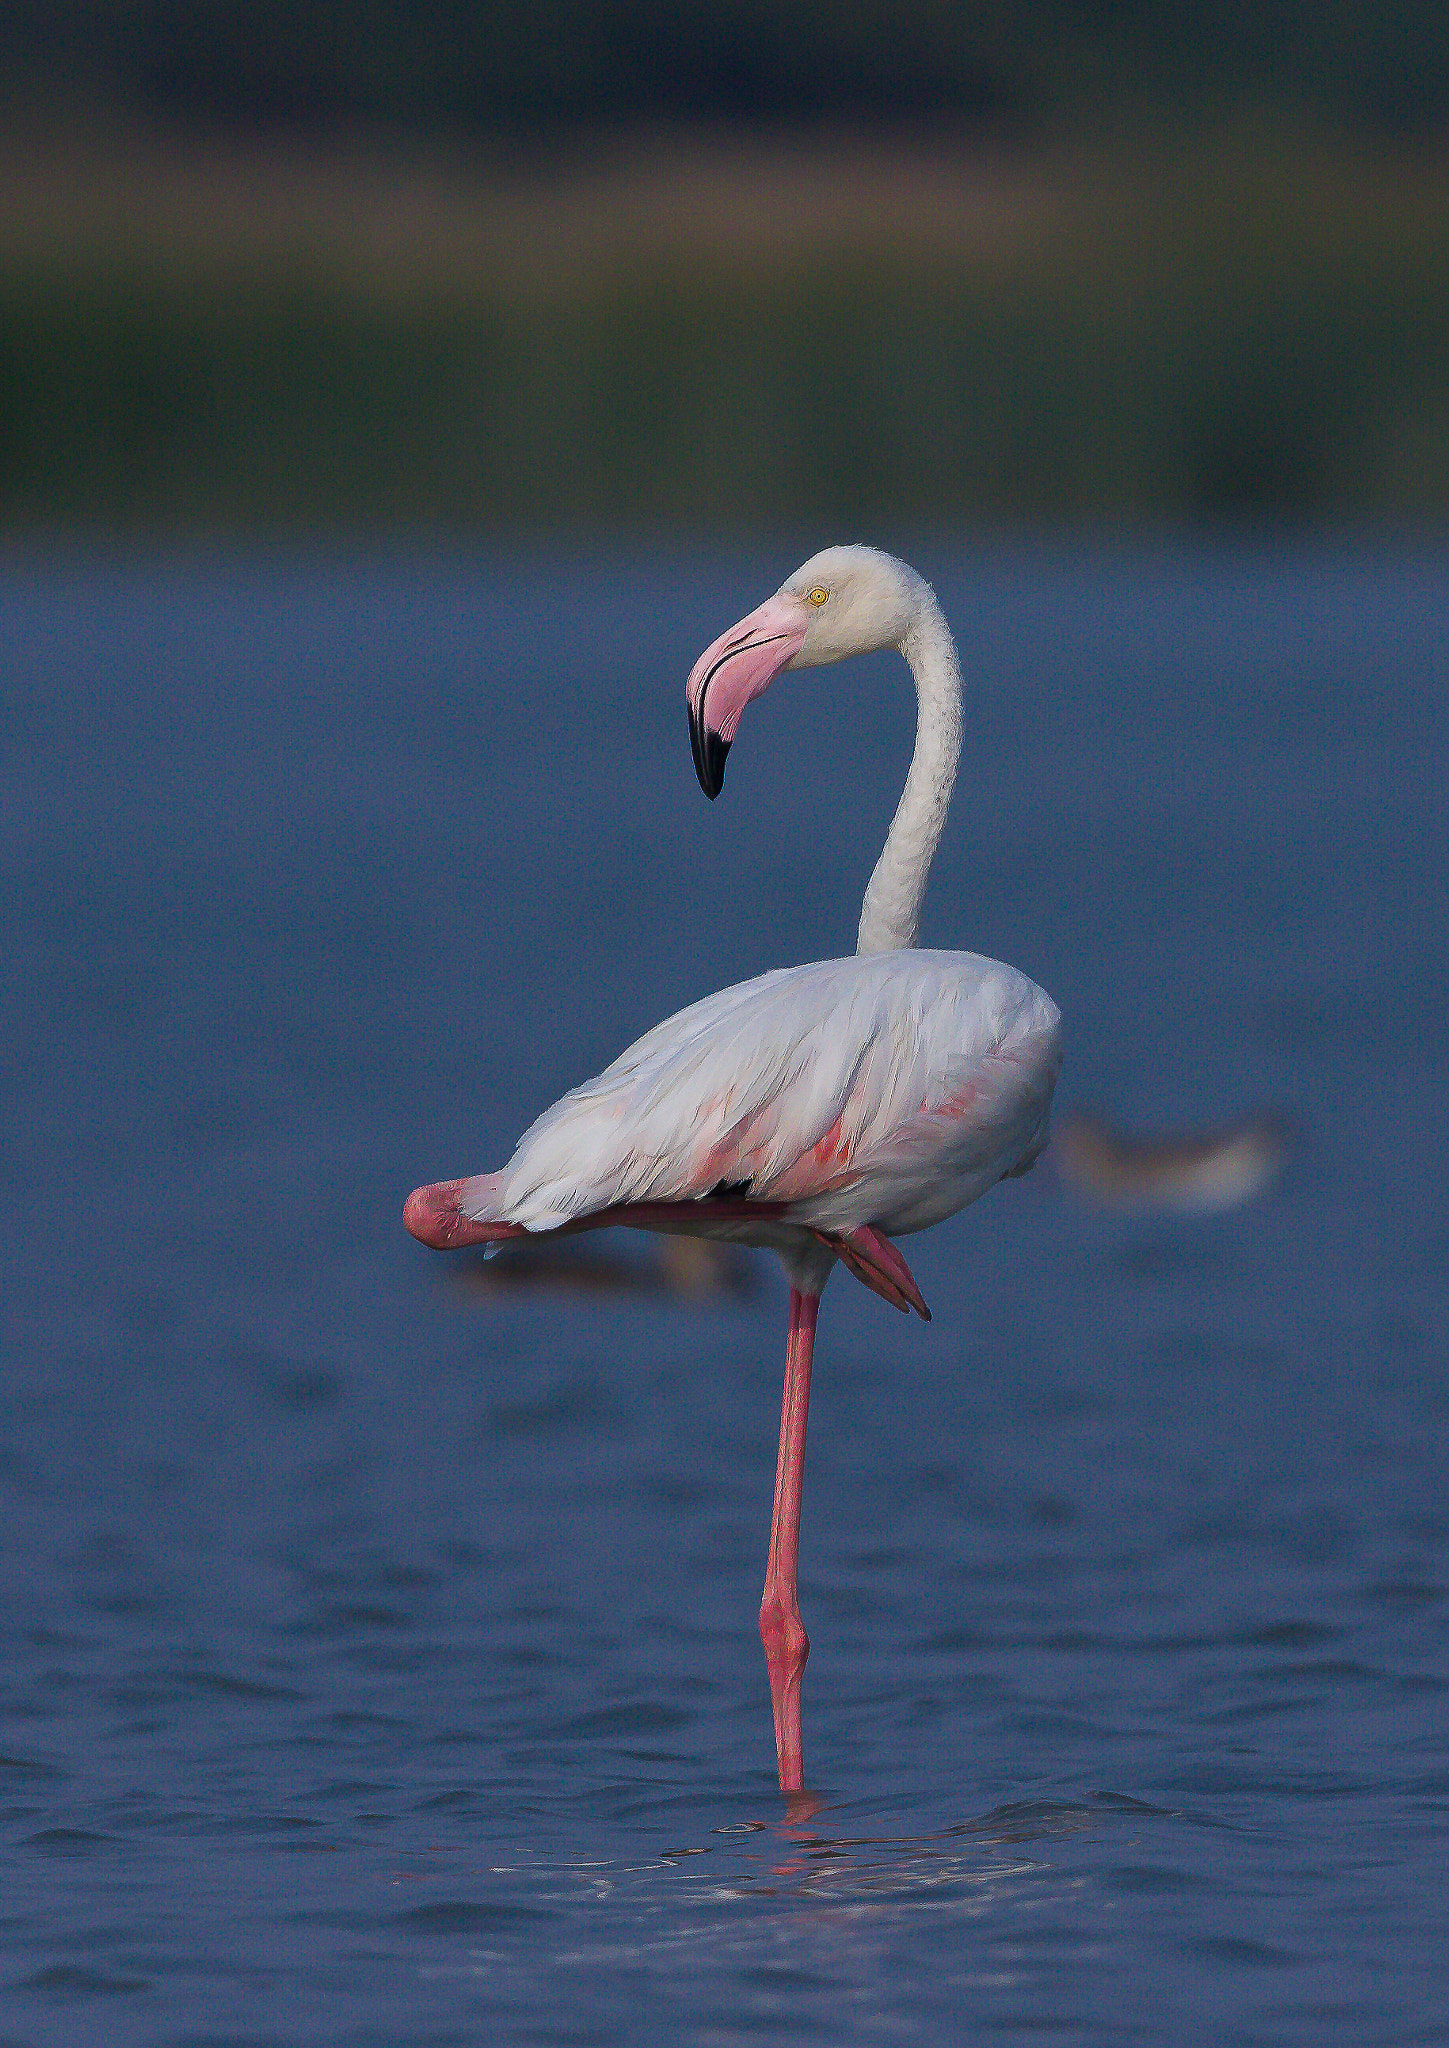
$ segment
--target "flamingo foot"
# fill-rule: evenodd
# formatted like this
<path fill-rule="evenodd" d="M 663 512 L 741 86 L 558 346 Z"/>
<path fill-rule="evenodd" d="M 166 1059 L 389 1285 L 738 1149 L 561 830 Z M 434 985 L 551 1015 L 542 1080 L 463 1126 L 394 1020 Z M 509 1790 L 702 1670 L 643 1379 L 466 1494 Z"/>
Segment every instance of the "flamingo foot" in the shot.
<path fill-rule="evenodd" d="M 864 1285 L 906 1314 L 913 1308 L 924 1321 L 931 1321 L 930 1311 L 904 1257 L 890 1240 L 872 1226 L 866 1225 L 840 1235 L 817 1231 L 813 1234 L 831 1249 L 852 1274 Z"/>

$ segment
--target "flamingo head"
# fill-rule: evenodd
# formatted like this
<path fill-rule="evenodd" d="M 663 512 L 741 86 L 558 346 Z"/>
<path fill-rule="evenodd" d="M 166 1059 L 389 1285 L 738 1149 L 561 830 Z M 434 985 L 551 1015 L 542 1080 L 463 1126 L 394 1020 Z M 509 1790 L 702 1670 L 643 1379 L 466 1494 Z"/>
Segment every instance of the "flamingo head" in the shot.
<path fill-rule="evenodd" d="M 819 666 L 882 647 L 903 646 L 919 612 L 924 583 L 906 564 L 876 549 L 856 545 L 831 547 L 811 557 L 785 581 L 777 593 L 713 642 L 696 661 L 685 690 L 695 768 L 705 794 L 713 799 L 722 789 L 725 761 L 744 710 L 783 670 Z"/>

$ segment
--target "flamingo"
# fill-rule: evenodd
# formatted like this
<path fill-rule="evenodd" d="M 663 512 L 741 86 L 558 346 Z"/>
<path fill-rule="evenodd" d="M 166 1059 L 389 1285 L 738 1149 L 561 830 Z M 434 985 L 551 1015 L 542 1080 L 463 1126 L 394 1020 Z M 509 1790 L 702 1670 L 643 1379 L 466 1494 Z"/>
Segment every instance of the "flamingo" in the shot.
<path fill-rule="evenodd" d="M 871 548 L 845 545 L 814 554 L 770 598 L 705 649 L 687 679 L 686 700 L 696 772 L 707 797 L 717 798 L 743 711 L 778 675 L 887 646 L 900 650 L 919 696 L 916 743 L 903 793 L 864 897 L 855 956 L 774 970 L 703 999 L 654 1027 L 602 1072 L 542 1112 L 502 1170 L 422 1186 L 408 1197 L 403 1220 L 416 1239 L 437 1249 L 619 1224 L 769 1247 L 780 1256 L 791 1288 L 774 1507 L 759 1625 L 769 1674 L 780 1789 L 802 1792 L 801 1682 L 809 1647 L 796 1594 L 807 1410 L 820 1294 L 837 1263 L 902 1312 L 930 1313 L 895 1238 L 934 1224 L 1033 1164 L 1044 1148 L 1060 1058 L 1060 1011 L 1020 971 L 973 954 L 915 949 L 921 902 L 956 776 L 962 731 L 961 679 L 953 639 L 932 588 L 904 562 Z"/>

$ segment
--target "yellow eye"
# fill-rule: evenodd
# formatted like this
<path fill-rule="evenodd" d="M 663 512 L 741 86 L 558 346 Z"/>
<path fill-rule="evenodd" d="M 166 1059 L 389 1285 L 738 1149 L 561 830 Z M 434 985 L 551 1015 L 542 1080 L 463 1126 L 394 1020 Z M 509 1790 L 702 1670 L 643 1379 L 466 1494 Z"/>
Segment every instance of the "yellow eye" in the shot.
<path fill-rule="evenodd" d="M 826 603 L 829 593 L 825 588 L 817 586 L 808 592 L 808 601 L 814 606 L 818 607 Z"/>

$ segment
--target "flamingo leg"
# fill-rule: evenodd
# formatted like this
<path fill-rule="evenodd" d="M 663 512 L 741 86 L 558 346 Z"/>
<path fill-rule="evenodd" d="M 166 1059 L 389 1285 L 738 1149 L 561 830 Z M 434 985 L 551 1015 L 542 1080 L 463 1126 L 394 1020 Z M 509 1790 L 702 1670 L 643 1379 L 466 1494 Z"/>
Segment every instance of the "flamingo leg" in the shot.
<path fill-rule="evenodd" d="M 760 1613 L 760 1631 L 767 1659 L 775 1727 L 780 1788 L 786 1792 L 802 1791 L 801 1682 L 810 1647 L 798 1608 L 797 1573 L 804 1456 L 812 1356 L 820 1295 L 792 1288 L 773 1517 L 766 1577 Z"/>

